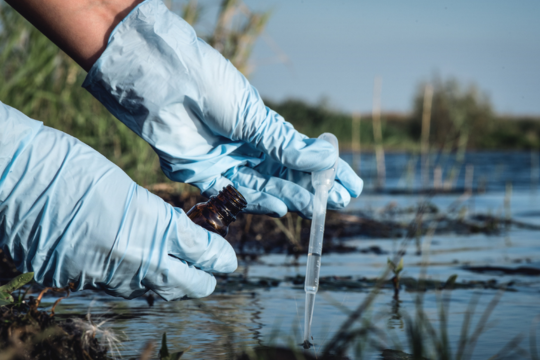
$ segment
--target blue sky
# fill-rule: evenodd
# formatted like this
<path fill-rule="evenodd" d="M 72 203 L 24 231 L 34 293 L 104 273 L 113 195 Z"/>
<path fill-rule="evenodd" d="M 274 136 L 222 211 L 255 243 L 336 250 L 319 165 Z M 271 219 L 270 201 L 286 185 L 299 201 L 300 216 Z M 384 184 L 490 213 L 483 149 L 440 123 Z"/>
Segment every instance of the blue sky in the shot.
<path fill-rule="evenodd" d="M 382 106 L 385 111 L 410 111 L 413 95 L 419 83 L 431 79 L 435 73 L 444 78 L 455 77 L 465 84 L 474 83 L 488 94 L 496 110 L 501 113 L 520 114 L 540 114 L 540 1 L 532 0 L 508 1 L 490 0 L 459 1 L 393 0 L 380 1 L 340 0 L 244 0 L 248 7 L 255 10 L 272 10 L 272 15 L 264 35 L 257 43 L 252 58 L 256 68 L 250 80 L 265 98 L 280 100 L 290 97 L 300 98 L 314 103 L 326 97 L 333 107 L 346 111 L 371 111 L 374 77 L 382 77 Z"/>

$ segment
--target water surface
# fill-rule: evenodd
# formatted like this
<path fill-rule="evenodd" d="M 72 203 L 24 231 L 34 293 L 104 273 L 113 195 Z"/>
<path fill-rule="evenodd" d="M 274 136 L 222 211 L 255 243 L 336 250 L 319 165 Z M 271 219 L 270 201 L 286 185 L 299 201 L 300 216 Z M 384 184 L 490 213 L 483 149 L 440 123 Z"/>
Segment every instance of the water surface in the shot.
<path fill-rule="evenodd" d="M 170 349 L 177 351 L 191 347 L 183 358 L 190 359 L 224 358 L 230 343 L 237 349 L 272 343 L 297 344 L 302 342 L 304 299 L 303 288 L 284 279 L 305 273 L 305 256 L 299 258 L 295 266 L 293 258 L 278 254 L 261 256 L 258 261 L 243 265 L 238 271 L 244 272 L 247 265 L 249 278 L 270 277 L 282 280 L 278 287 L 223 294 L 216 293 L 206 299 L 171 302 L 157 301 L 151 308 L 143 298 L 127 301 L 92 292 L 75 293 L 60 304 L 56 311 L 60 317 L 80 316 L 89 310 L 95 320 L 111 318 L 107 325 L 126 338 L 120 350 L 122 357 L 135 357 L 148 341 L 159 341 L 163 332 L 167 332 Z M 407 247 L 404 259 L 405 267 L 403 276 L 419 278 L 427 262 L 427 278 L 444 281 L 452 274 L 458 274 L 458 281 L 491 281 L 497 284 L 512 282 L 511 290 L 504 293 L 490 318 L 493 322 L 479 339 L 474 352 L 473 359 L 485 359 L 494 355 L 513 337 L 521 333 L 525 335 L 522 347 L 528 351 L 529 329 L 540 312 L 540 276 L 510 275 L 502 273 L 476 273 L 466 270 L 466 266 L 540 267 L 540 231 L 513 228 L 495 235 L 478 234 L 469 236 L 446 234 L 423 238 L 420 247 L 424 252 L 417 256 L 417 245 L 412 241 Z M 444 156 L 434 157 L 432 163 L 441 165 L 444 175 L 457 168 L 455 188 L 465 188 L 465 167 L 474 166 L 474 187 L 482 186 L 485 192 L 465 199 L 460 192 L 429 197 L 422 195 L 395 195 L 374 192 L 374 162 L 372 154 L 362 157 L 362 168 L 366 183 L 365 194 L 354 200 L 346 211 L 375 217 L 383 216 L 383 209 L 391 203 L 399 208 L 406 207 L 428 200 L 444 211 L 458 202 L 468 214 L 478 213 L 506 216 L 532 224 L 540 224 L 540 189 L 536 181 L 535 168 L 531 169 L 530 152 L 468 153 L 463 161 Z M 392 257 L 400 248 L 402 239 L 350 238 L 347 244 L 362 249 L 377 245 L 384 255 L 356 252 L 345 254 L 323 254 L 321 276 L 377 277 L 384 271 L 388 257 Z M 418 293 L 402 289 L 398 305 L 390 289 L 383 289 L 363 319 L 371 319 L 385 334 L 385 338 L 379 340 L 384 347 L 408 350 L 405 329 L 407 315 L 414 316 Z M 356 291 L 318 291 L 312 331 L 317 351 L 329 340 L 348 316 L 346 309 L 354 309 L 368 296 L 370 289 Z M 452 290 L 447 327 L 450 341 L 456 349 L 464 317 L 472 297 L 480 296 L 474 317 L 473 326 L 498 291 L 490 289 Z M 389 154 L 387 158 L 387 189 L 419 189 L 420 168 L 418 159 L 407 154 Z M 434 327 L 439 328 L 440 291 L 427 291 L 423 296 L 423 307 Z M 376 358 L 377 351 L 372 349 L 365 357 Z M 54 299 L 47 298 L 43 306 L 51 305 Z M 403 215 L 402 221 L 409 221 L 412 215 Z M 344 154 L 350 162 L 352 156 Z M 507 191 L 511 182 L 512 192 Z"/>

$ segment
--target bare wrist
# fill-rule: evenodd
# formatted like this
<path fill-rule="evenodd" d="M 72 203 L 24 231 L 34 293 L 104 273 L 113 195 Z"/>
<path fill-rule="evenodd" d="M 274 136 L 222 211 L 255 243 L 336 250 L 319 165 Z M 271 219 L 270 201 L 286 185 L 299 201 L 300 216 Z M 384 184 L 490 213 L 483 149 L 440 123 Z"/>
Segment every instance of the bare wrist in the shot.
<path fill-rule="evenodd" d="M 83 68 L 88 71 L 106 48 L 109 36 L 114 29 L 142 0 L 72 0 L 68 1 L 62 0 L 6 0 L 10 5 L 73 59 Z"/>

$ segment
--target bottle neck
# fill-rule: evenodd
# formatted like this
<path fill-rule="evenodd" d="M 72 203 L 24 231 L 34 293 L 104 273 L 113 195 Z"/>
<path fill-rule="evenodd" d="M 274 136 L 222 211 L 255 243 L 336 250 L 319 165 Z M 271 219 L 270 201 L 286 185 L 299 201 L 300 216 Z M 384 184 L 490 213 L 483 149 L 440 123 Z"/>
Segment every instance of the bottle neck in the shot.
<path fill-rule="evenodd" d="M 231 185 L 229 185 L 217 194 L 219 195 L 212 196 L 208 202 L 209 204 L 214 206 L 217 211 L 227 225 L 236 220 L 236 216 L 247 206 L 247 202 L 240 192 Z"/>

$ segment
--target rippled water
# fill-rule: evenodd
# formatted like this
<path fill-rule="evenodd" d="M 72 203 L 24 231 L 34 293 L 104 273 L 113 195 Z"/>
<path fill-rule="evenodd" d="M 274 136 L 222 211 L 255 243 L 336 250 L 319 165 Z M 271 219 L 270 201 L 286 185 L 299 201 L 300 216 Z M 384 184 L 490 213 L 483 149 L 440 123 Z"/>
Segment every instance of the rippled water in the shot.
<path fill-rule="evenodd" d="M 453 176 L 455 180 L 451 183 L 454 188 L 465 188 L 467 167 L 472 177 L 473 188 L 482 188 L 489 192 L 494 191 L 504 191 L 507 183 L 511 183 L 515 189 L 526 191 L 532 187 L 538 189 L 540 178 L 539 152 L 510 152 L 493 151 L 489 152 L 468 152 L 461 158 L 451 154 L 430 154 L 428 175 L 429 184 L 433 184 L 435 167 L 440 167 L 443 183 Z M 414 154 L 396 153 L 389 153 L 385 155 L 386 171 L 385 190 L 404 189 L 418 189 L 422 187 L 421 160 L 420 156 Z M 370 191 L 375 186 L 376 172 L 376 166 L 375 155 L 367 153 L 360 156 L 360 173 L 366 184 L 366 190 Z M 352 155 L 348 153 L 341 155 L 347 162 L 352 163 Z M 356 169 L 358 164 L 353 165 Z"/>
<path fill-rule="evenodd" d="M 163 332 L 167 332 L 170 350 L 178 351 L 192 346 L 183 358 L 190 359 L 219 358 L 227 353 L 227 343 L 233 343 L 237 349 L 275 342 L 285 344 L 299 344 L 302 339 L 302 327 L 304 304 L 304 293 L 302 287 L 283 280 L 277 288 L 225 294 L 215 294 L 205 299 L 173 302 L 156 301 L 154 307 L 149 307 L 145 299 L 127 301 L 91 292 L 76 293 L 61 302 L 56 312 L 62 318 L 84 315 L 89 308 L 94 320 L 111 318 L 106 325 L 127 337 L 120 350 L 123 357 L 135 357 L 148 341 L 159 342 Z M 529 330 L 535 316 L 540 315 L 540 276 L 533 276 L 473 273 L 464 269 L 464 265 L 528 266 L 540 268 L 540 231 L 514 229 L 498 235 L 461 236 L 457 235 L 436 235 L 428 242 L 424 239 L 424 257 L 416 255 L 414 244 L 410 244 L 404 258 L 405 268 L 403 276 L 418 277 L 422 270 L 421 261 L 428 261 L 427 277 L 444 281 L 452 274 L 458 274 L 458 281 L 496 280 L 498 284 L 513 281 L 515 292 L 504 292 L 490 319 L 495 322 L 480 337 L 474 353 L 473 359 L 485 359 L 495 354 L 513 337 L 521 333 L 525 335 L 522 347 L 527 350 Z M 487 192 L 466 200 L 463 204 L 471 212 L 505 215 L 508 210 L 504 203 L 506 184 L 511 181 L 514 185 L 510 205 L 511 216 L 525 222 L 540 224 L 540 189 L 535 183 L 535 173 L 531 169 L 530 153 L 476 153 L 467 155 L 462 167 L 472 163 L 475 167 L 476 179 L 485 178 Z M 388 255 L 363 254 L 359 252 L 343 254 L 323 254 L 321 276 L 375 277 L 380 275 L 386 266 L 387 257 L 398 251 L 401 240 L 351 238 L 347 244 L 363 248 L 377 246 Z M 316 352 L 331 337 L 347 317 L 346 309 L 355 309 L 369 293 L 369 289 L 362 291 L 319 291 L 316 302 L 313 329 Z M 386 339 L 381 339 L 385 347 L 396 348 L 396 342 L 401 342 L 403 349 L 407 351 L 405 332 L 406 314 L 414 316 L 415 300 L 419 293 L 402 291 L 398 309 L 392 297 L 393 292 L 385 289 L 380 293 L 366 317 L 370 317 L 385 334 Z M 496 294 L 498 290 L 452 290 L 447 328 L 450 340 L 455 349 L 459 337 L 464 316 L 471 298 L 480 294 L 472 326 Z M 249 277 L 267 276 L 282 280 L 305 272 L 305 257 L 301 257 L 297 266 L 292 264 L 293 259 L 282 255 L 266 255 L 248 266 Z M 416 204 L 422 197 L 369 193 L 371 183 L 367 183 L 367 193 L 354 201 L 346 211 L 354 212 L 361 211 L 376 216 L 379 210 L 392 202 L 402 207 Z M 386 184 L 392 189 L 405 186 L 407 164 L 412 161 L 409 155 L 395 154 L 387 157 L 389 179 Z M 435 328 L 439 326 L 438 310 L 440 299 L 437 291 L 427 291 L 424 295 L 424 308 Z M 443 211 L 458 199 L 460 194 L 435 196 L 429 199 Z M 367 156 L 362 161 L 367 173 L 371 170 L 372 159 Z M 42 305 L 50 306 L 54 298 L 47 298 Z M 373 349 L 368 358 L 375 358 L 377 353 Z M 463 181 L 463 173 L 457 183 Z"/>

